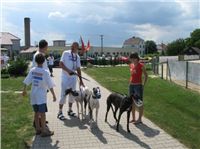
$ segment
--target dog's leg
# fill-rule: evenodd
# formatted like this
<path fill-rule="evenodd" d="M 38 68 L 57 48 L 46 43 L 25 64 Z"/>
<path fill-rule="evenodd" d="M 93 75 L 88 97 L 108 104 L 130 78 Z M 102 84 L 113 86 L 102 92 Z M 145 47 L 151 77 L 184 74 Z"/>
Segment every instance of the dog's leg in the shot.
<path fill-rule="evenodd" d="M 107 116 L 111 106 L 111 105 L 110 103 L 109 105 L 107 101 L 107 108 L 105 119 L 105 122 L 107 122 Z"/>
<path fill-rule="evenodd" d="M 83 102 L 81 102 L 81 120 L 83 120 Z"/>
<path fill-rule="evenodd" d="M 97 122 L 98 116 L 98 112 L 99 108 L 96 108 L 96 124 Z"/>
<path fill-rule="evenodd" d="M 120 110 L 117 122 L 116 130 L 118 133 L 119 129 L 119 125 L 121 116 L 123 112 L 124 111 Z"/>
<path fill-rule="evenodd" d="M 84 114 L 86 118 L 86 112 L 87 102 L 85 97 L 84 100 Z"/>
<path fill-rule="evenodd" d="M 128 110 L 127 113 L 127 132 L 130 133 L 129 125 L 130 113 L 131 110 Z"/>
<path fill-rule="evenodd" d="M 113 113 L 114 117 L 117 123 L 117 121 L 116 114 L 118 110 L 118 107 L 115 107 L 115 111 Z"/>
<path fill-rule="evenodd" d="M 79 104 L 76 100 L 77 108 L 77 112 L 78 120 L 80 118 L 79 115 Z"/>
<path fill-rule="evenodd" d="M 93 119 L 93 115 L 92 117 L 93 112 L 90 106 L 89 105 L 89 109 L 90 121 Z"/>

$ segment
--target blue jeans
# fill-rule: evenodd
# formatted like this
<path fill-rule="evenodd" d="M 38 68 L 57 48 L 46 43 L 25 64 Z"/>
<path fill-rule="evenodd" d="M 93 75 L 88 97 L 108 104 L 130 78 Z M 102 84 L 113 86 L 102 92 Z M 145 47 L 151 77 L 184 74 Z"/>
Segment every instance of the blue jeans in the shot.
<path fill-rule="evenodd" d="M 136 85 L 130 84 L 129 87 L 129 96 L 132 95 L 136 95 L 140 97 L 140 100 L 144 101 L 143 100 L 143 85 L 139 84 L 140 85 Z"/>

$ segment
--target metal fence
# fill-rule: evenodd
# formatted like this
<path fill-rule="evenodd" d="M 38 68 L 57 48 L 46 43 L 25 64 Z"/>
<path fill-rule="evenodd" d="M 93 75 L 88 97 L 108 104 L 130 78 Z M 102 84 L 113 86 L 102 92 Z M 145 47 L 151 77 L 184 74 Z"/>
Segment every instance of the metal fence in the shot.
<path fill-rule="evenodd" d="M 157 59 L 155 58 L 152 63 L 152 69 L 154 73 L 158 75 L 163 79 L 164 79 L 176 82 L 177 83 L 186 87 L 187 88 L 194 88 L 198 90 L 199 89 L 200 91 L 200 60 L 195 62 L 196 61 L 184 61 L 170 60 L 164 61 L 160 63 L 159 62 L 158 57 Z"/>

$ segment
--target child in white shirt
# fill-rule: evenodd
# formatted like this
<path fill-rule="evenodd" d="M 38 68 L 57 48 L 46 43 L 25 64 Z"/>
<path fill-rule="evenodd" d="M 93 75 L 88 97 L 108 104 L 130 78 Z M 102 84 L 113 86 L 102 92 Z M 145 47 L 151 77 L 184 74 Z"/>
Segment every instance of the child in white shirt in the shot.
<path fill-rule="evenodd" d="M 25 96 L 26 94 L 26 87 L 31 84 L 32 84 L 32 86 L 30 98 L 31 104 L 35 113 L 34 115 L 34 119 L 36 127 L 36 134 L 40 134 L 42 136 L 40 137 L 45 137 L 53 135 L 54 133 L 53 131 L 49 131 L 46 127 L 46 117 L 45 112 L 47 112 L 47 89 L 51 89 L 50 90 L 53 96 L 53 101 L 56 101 L 56 97 L 53 88 L 55 85 L 53 82 L 53 81 L 49 75 L 48 71 L 43 68 L 42 66 L 45 60 L 45 57 L 41 54 L 37 54 L 35 58 L 35 60 L 38 66 L 32 68 L 23 82 L 25 85 L 24 84 L 24 89 L 22 95 Z M 40 123 L 41 120 L 41 125 Z"/>

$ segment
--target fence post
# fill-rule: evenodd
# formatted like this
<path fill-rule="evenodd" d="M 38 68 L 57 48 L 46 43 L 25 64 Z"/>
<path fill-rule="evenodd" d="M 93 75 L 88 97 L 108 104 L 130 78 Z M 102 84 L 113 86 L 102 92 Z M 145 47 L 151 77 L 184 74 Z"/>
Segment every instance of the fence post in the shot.
<path fill-rule="evenodd" d="M 167 58 L 166 67 L 166 80 L 168 80 L 168 74 L 169 76 L 168 71 L 168 60 Z"/>
<path fill-rule="evenodd" d="M 163 80 L 163 62 L 161 65 L 161 77 Z"/>
<path fill-rule="evenodd" d="M 186 88 L 188 88 L 188 64 L 189 64 L 187 60 L 186 62 Z"/>

